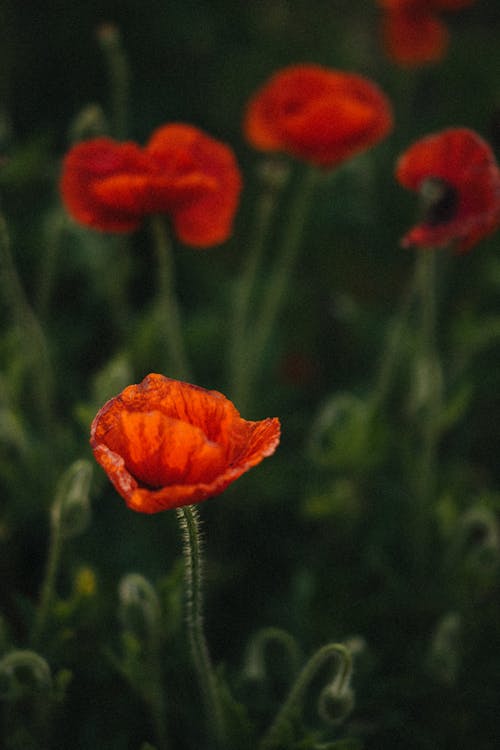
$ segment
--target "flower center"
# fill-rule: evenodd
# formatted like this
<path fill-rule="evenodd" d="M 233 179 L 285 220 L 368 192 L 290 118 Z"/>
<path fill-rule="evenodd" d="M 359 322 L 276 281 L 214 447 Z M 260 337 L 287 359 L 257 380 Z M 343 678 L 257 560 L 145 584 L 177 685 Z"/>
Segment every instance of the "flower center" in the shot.
<path fill-rule="evenodd" d="M 442 178 L 438 177 L 429 177 L 422 182 L 419 190 L 421 205 L 422 219 L 424 223 L 430 226 L 436 226 L 448 222 L 455 216 L 458 206 L 458 191 L 448 182 Z"/>

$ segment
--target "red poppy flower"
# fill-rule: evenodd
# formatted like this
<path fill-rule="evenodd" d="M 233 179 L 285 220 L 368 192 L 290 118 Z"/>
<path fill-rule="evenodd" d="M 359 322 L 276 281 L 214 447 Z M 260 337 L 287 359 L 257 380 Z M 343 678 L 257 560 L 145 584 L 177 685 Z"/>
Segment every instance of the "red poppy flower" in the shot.
<path fill-rule="evenodd" d="M 379 5 L 386 11 L 382 23 L 382 31 L 385 48 L 389 57 L 395 62 L 402 65 L 414 66 L 439 61 L 445 54 L 448 44 L 449 35 L 446 27 L 439 15 L 440 11 L 449 11 L 458 10 L 472 4 L 475 0 L 379 0 Z"/>
<path fill-rule="evenodd" d="M 131 509 L 145 513 L 152 513 L 202 501 L 221 493 L 233 481 L 275 451 L 280 438 L 280 423 L 276 417 L 251 422 L 242 419 L 233 404 L 222 394 L 151 373 L 140 384 L 127 387 L 120 395 L 107 402 L 97 414 L 92 424 L 90 442 L 96 459 L 105 470 L 112 483 Z"/>
<path fill-rule="evenodd" d="M 247 140 L 258 150 L 283 152 L 321 167 L 329 168 L 370 147 L 387 135 L 392 127 L 392 111 L 388 100 L 375 84 L 358 75 L 332 70 L 313 64 L 301 64 L 286 68 L 276 73 L 249 101 L 244 120 L 244 130 Z"/>
<path fill-rule="evenodd" d="M 171 124 L 158 128 L 144 150 L 133 143 L 119 143 L 109 138 L 99 138 L 78 144 L 71 149 L 64 160 L 61 182 L 61 194 L 69 213 L 79 222 L 95 229 L 113 232 L 127 232 L 137 229 L 146 215 L 163 213 L 168 215 L 180 240 L 191 246 L 203 248 L 225 241 L 230 234 L 241 188 L 241 176 L 232 150 L 191 125 Z"/>
<path fill-rule="evenodd" d="M 500 172 L 491 149 L 485 141 L 473 131 L 465 128 L 451 128 L 421 139 L 413 145 L 399 158 L 396 169 L 396 177 L 403 186 L 420 193 L 423 203 L 423 217 L 421 222 L 410 230 L 402 240 L 403 246 L 441 247 L 455 242 L 458 252 L 465 252 L 499 225 L 500 217 Z"/>

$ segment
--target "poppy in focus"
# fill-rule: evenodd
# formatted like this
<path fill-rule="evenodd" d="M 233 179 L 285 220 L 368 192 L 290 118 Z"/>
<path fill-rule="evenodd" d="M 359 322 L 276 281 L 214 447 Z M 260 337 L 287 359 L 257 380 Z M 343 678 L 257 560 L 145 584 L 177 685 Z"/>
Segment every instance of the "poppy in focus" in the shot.
<path fill-rule="evenodd" d="M 330 69 L 314 64 L 298 64 L 279 71 L 252 96 L 247 107 L 244 120 L 244 133 L 249 143 L 259 150 L 281 152 L 323 168 L 331 168 L 354 155 L 372 146 L 384 138 L 392 128 L 393 120 L 391 107 L 387 98 L 374 83 L 358 75 Z"/>
<path fill-rule="evenodd" d="M 230 235 L 242 184 L 240 172 L 232 150 L 226 145 L 212 138 L 194 126 L 174 123 L 158 128 L 144 149 L 131 142 L 120 143 L 104 136 L 75 145 L 64 158 L 61 181 L 61 194 L 67 210 L 78 222 L 95 229 L 112 232 L 128 232 L 137 229 L 146 216 L 154 214 L 165 214 L 170 217 L 175 233 L 182 242 L 193 247 L 203 248 L 224 242 Z"/>
<path fill-rule="evenodd" d="M 415 143 L 399 158 L 396 168 L 396 176 L 401 185 L 420 194 L 422 205 L 422 220 L 404 236 L 402 246 L 439 247 L 454 243 L 457 251 L 462 253 L 471 249 L 480 239 L 494 231 L 500 220 L 500 172 L 491 148 L 478 134 L 466 128 L 451 128 L 421 139 Z"/>
<path fill-rule="evenodd" d="M 137 512 L 152 513 L 203 501 L 222 492 L 236 479 L 275 451 L 280 439 L 280 424 L 278 418 L 269 418 L 259 421 L 244 420 L 231 402 L 219 392 L 211 391 L 157 374 L 150 374 L 140 384 L 127 387 L 121 394 L 107 402 L 97 414 L 92 424 L 90 442 L 96 459 L 128 506 Z"/>
<path fill-rule="evenodd" d="M 395 63 L 405 66 L 416 66 L 439 61 L 444 57 L 449 41 L 449 35 L 447 27 L 440 17 L 440 12 L 458 10 L 472 4 L 476 0 L 377 0 L 385 12 L 382 22 L 382 33 L 384 46 L 388 55 Z"/>

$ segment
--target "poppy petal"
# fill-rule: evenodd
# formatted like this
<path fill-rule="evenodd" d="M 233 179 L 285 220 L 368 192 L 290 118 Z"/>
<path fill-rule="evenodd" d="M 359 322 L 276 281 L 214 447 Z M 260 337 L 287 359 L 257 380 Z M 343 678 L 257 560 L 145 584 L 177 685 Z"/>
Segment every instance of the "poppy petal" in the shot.
<path fill-rule="evenodd" d="M 414 144 L 399 158 L 396 168 L 396 178 L 404 187 L 418 192 L 427 179 L 439 179 L 452 188 L 456 195 L 456 209 L 445 221 L 433 222 L 423 221 L 410 230 L 401 241 L 404 246 L 415 245 L 427 247 L 439 247 L 455 242 L 459 252 L 465 252 L 485 236 L 491 233 L 498 224 L 500 213 L 500 173 L 491 148 L 478 134 L 466 128 L 450 128 L 422 139 Z"/>
<path fill-rule="evenodd" d="M 388 12 L 385 16 L 382 23 L 382 31 L 385 48 L 389 57 L 396 63 L 412 66 L 439 61 L 445 54 L 449 39 L 447 28 L 436 15 L 426 10 L 415 10 L 411 8 Z"/>
<path fill-rule="evenodd" d="M 222 492 L 230 483 L 274 452 L 280 437 L 279 420 L 270 418 L 255 422 L 242 419 L 232 403 L 220 393 L 170 379 L 158 374 L 151 374 L 138 385 L 130 386 L 102 407 L 94 419 L 91 429 L 91 443 L 96 460 L 101 464 L 115 487 L 132 509 L 142 512 L 151 513 L 204 500 Z"/>
<path fill-rule="evenodd" d="M 251 97 L 246 110 L 243 126 L 246 138 L 253 147 L 266 151 L 280 151 L 324 168 L 330 168 L 357 153 L 370 147 L 387 135 L 392 126 L 392 115 L 390 105 L 384 94 L 370 81 L 360 76 L 328 69 L 315 64 L 303 64 L 288 67 L 278 72 Z"/>
<path fill-rule="evenodd" d="M 104 231 L 127 232 L 137 228 L 142 218 L 140 206 L 140 197 L 149 168 L 148 162 L 137 145 L 130 143 L 119 144 L 108 138 L 103 137 L 78 144 L 69 151 L 63 163 L 61 182 L 61 194 L 66 207 L 71 215 L 79 222 L 87 226 Z M 114 184 L 118 187 L 116 194 L 105 187 Z"/>
<path fill-rule="evenodd" d="M 242 185 L 241 174 L 232 150 L 226 145 L 212 138 L 193 126 L 178 123 L 174 123 L 158 129 L 151 138 L 146 150 L 162 173 L 181 189 L 186 180 L 197 181 L 199 188 L 194 197 L 186 193 L 179 194 L 179 199 L 170 213 L 175 230 L 180 240 L 191 246 L 203 248 L 226 241 L 230 235 Z"/>

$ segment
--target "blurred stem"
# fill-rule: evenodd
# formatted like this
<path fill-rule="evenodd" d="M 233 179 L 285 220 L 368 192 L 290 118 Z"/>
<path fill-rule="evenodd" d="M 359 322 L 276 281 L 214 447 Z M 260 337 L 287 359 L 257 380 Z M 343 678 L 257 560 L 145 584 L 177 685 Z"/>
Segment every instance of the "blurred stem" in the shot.
<path fill-rule="evenodd" d="M 111 262 L 114 273 L 109 273 L 109 266 L 102 269 L 107 287 L 107 293 L 114 326 L 122 341 L 126 341 L 129 331 L 129 322 L 130 312 L 127 297 L 127 284 L 130 271 L 130 238 L 124 235 L 109 238 L 109 251 L 112 255 Z M 106 264 L 111 261 L 103 254 L 102 259 Z"/>
<path fill-rule="evenodd" d="M 384 406 L 390 390 L 398 364 L 398 359 L 405 329 L 407 325 L 409 314 L 417 292 L 417 276 L 413 274 L 410 284 L 405 290 L 398 314 L 392 322 L 386 340 L 386 344 L 380 362 L 377 380 L 371 399 L 370 408 L 373 416 Z"/>
<path fill-rule="evenodd" d="M 255 380 L 259 373 L 265 351 L 272 334 L 284 300 L 298 257 L 306 221 L 312 198 L 320 173 L 318 169 L 308 166 L 305 170 L 292 200 L 281 246 L 265 292 L 261 310 L 255 321 L 253 335 L 247 345 L 246 361 L 248 366 L 240 373 L 238 407 L 242 410 L 247 406 Z"/>
<path fill-rule="evenodd" d="M 247 343 L 250 302 L 251 295 L 254 288 L 257 274 L 262 258 L 265 243 L 269 230 L 276 203 L 277 193 L 266 186 L 260 195 L 257 202 L 255 227 L 253 240 L 248 255 L 246 265 L 235 291 L 231 337 L 229 349 L 230 383 L 230 392 L 235 403 L 240 404 L 244 396 L 240 391 L 244 383 L 245 371 L 249 365 Z"/>
<path fill-rule="evenodd" d="M 304 703 L 307 691 L 318 672 L 327 662 L 333 658 L 341 660 L 339 671 L 339 691 L 343 688 L 344 684 L 350 677 L 352 670 L 352 658 L 349 650 L 343 644 L 328 644 L 317 651 L 306 664 L 293 685 L 287 698 L 277 715 L 273 723 L 259 745 L 259 750 L 278 750 L 286 746 L 285 738 L 290 738 L 290 728 L 300 714 L 300 710 Z"/>
<path fill-rule="evenodd" d="M 127 135 L 129 88 L 129 68 L 127 58 L 122 45 L 120 30 L 112 24 L 104 24 L 99 31 L 98 36 L 106 61 L 108 72 L 110 90 L 111 106 L 112 128 L 113 135 L 118 139 L 124 139 Z"/>
<path fill-rule="evenodd" d="M 47 561 L 37 609 L 31 635 L 30 641 L 32 648 L 37 649 L 42 640 L 51 604 L 55 594 L 56 580 L 62 549 L 62 545 L 63 539 L 61 525 L 60 514 L 56 513 L 51 516 L 51 528 Z"/>
<path fill-rule="evenodd" d="M 149 706 L 159 750 L 168 750 L 169 746 L 165 710 L 165 699 L 161 675 L 159 668 L 160 660 L 159 648 L 156 648 L 155 652 L 152 654 L 151 663 L 149 668 L 152 675 L 152 680 L 150 689 L 145 696 L 146 701 Z"/>
<path fill-rule="evenodd" d="M 36 366 L 32 368 L 31 372 L 33 376 L 32 380 L 35 392 L 35 402 L 39 412 L 40 420 L 48 438 L 52 430 L 53 382 L 53 375 L 47 342 L 40 324 L 28 302 L 13 260 L 10 247 L 10 240 L 6 223 L 4 217 L 0 213 L 0 278 L 2 290 L 13 317 L 20 327 L 24 336 L 24 342 L 27 353 L 27 359 L 34 355 Z"/>
<path fill-rule="evenodd" d="M 185 350 L 182 331 L 180 311 L 175 290 L 173 251 L 165 220 L 162 216 L 153 216 L 151 222 L 158 264 L 161 320 L 162 328 L 166 333 L 165 341 L 169 359 L 169 375 L 191 382 L 190 368 Z"/>
<path fill-rule="evenodd" d="M 219 747 L 224 747 L 226 742 L 225 725 L 218 687 L 217 680 L 211 660 L 203 628 L 203 598 L 202 585 L 203 567 L 198 510 L 193 506 L 185 506 L 177 510 L 177 515 L 183 535 L 186 577 L 187 603 L 187 621 L 191 651 L 204 702 L 207 721 L 208 725 L 213 728 L 215 739 Z"/>
<path fill-rule="evenodd" d="M 42 258 L 37 289 L 37 293 L 36 308 L 41 321 L 47 321 L 54 283 L 55 271 L 62 240 L 67 227 L 67 215 L 63 210 L 57 210 L 51 217 L 50 224 L 48 228 L 44 251 Z"/>
<path fill-rule="evenodd" d="M 437 472 L 437 452 L 439 437 L 439 423 L 442 404 L 442 388 L 441 367 L 436 343 L 437 313 L 437 263 L 438 255 L 436 250 L 429 248 L 419 252 L 417 257 L 416 272 L 420 295 L 421 313 L 421 331 L 420 352 L 421 362 L 425 370 L 425 401 L 421 416 L 421 455 L 417 489 L 418 495 L 418 527 L 421 531 L 419 559 L 425 559 L 427 551 L 428 519 L 431 504 L 435 497 Z"/>

